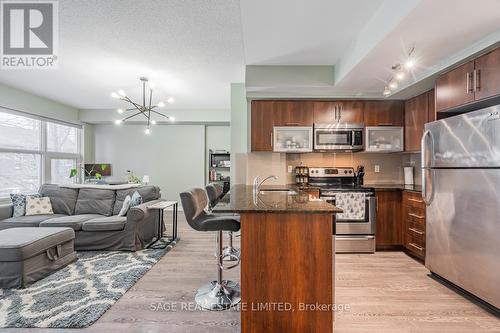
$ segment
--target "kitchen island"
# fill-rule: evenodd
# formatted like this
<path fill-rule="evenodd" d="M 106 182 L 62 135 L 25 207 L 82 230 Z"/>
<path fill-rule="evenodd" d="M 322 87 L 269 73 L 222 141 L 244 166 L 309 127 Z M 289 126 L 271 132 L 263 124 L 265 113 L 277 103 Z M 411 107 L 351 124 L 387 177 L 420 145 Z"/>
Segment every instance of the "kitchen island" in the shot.
<path fill-rule="evenodd" d="M 343 211 L 326 202 L 290 188 L 263 188 L 255 194 L 252 186 L 236 185 L 213 209 L 213 213 L 239 213 L 241 217 L 241 329 L 243 333 L 256 332 L 331 332 L 333 328 L 334 314 L 334 227 L 335 214 Z"/>

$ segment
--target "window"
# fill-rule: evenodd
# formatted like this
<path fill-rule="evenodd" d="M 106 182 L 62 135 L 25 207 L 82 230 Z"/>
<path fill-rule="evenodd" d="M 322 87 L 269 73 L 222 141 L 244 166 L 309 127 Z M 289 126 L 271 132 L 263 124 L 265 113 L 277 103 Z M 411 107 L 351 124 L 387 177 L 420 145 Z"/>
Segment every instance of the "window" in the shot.
<path fill-rule="evenodd" d="M 78 134 L 79 130 L 77 128 L 58 124 L 54 123 L 47 123 L 47 150 L 51 152 L 76 153 L 78 153 Z"/>
<path fill-rule="evenodd" d="M 0 151 L 0 197 L 8 197 L 10 193 L 32 193 L 37 192 L 41 182 L 41 156 L 37 154 L 5 153 Z"/>
<path fill-rule="evenodd" d="M 0 148 L 30 150 L 40 150 L 41 142 L 41 121 L 20 116 L 0 112 Z"/>
<path fill-rule="evenodd" d="M 76 168 L 76 159 L 51 159 L 51 183 L 60 184 L 70 184 L 75 183 L 76 179 L 74 178 L 70 178 L 71 169 Z"/>
<path fill-rule="evenodd" d="M 36 192 L 42 183 L 66 184 L 75 182 L 77 178 L 70 178 L 70 172 L 72 168 L 76 168 L 81 160 L 81 136 L 81 130 L 76 127 L 28 117 L 22 115 L 9 113 L 0 111 L 0 198 L 8 197 L 10 193 L 31 193 Z"/>

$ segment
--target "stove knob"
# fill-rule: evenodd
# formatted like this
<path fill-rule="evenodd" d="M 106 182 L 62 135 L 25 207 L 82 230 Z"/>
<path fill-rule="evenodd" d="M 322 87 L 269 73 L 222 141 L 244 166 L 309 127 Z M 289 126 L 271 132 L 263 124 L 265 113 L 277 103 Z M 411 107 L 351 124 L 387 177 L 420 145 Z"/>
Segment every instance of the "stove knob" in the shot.
<path fill-rule="evenodd" d="M 352 174 L 354 172 L 351 170 L 349 170 L 349 174 Z"/>
<path fill-rule="evenodd" d="M 346 170 L 344 170 L 344 173 L 347 174 L 349 172 Z"/>

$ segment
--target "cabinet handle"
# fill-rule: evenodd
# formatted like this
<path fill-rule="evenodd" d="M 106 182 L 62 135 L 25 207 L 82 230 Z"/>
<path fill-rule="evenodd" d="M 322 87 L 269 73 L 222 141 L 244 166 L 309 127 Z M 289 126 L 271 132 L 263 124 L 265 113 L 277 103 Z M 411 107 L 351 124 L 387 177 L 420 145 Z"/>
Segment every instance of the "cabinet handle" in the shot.
<path fill-rule="evenodd" d="M 470 92 L 470 74 L 468 71 L 466 74 L 466 94 L 469 94 Z"/>
<path fill-rule="evenodd" d="M 479 91 L 480 89 L 480 70 L 478 69 L 476 70 L 475 68 L 474 73 L 474 91 Z"/>
<path fill-rule="evenodd" d="M 274 143 L 273 140 L 273 133 L 271 130 L 270 137 L 271 142 L 271 146 L 272 148 Z"/>
<path fill-rule="evenodd" d="M 338 121 L 340 122 L 342 115 L 341 117 L 342 109 L 343 109 L 342 105 L 339 105 L 339 114 Z"/>
<path fill-rule="evenodd" d="M 425 203 L 421 200 L 410 198 L 408 198 L 408 201 L 410 201 L 418 203 Z"/>
<path fill-rule="evenodd" d="M 426 216 L 422 216 L 411 213 L 408 213 L 408 215 L 419 219 L 424 219 L 425 217 Z"/>
<path fill-rule="evenodd" d="M 378 123 L 377 126 L 393 126 L 393 123 Z"/>
<path fill-rule="evenodd" d="M 417 234 L 422 235 L 425 233 L 417 230 L 418 229 L 413 228 L 409 228 L 409 230 Z"/>
<path fill-rule="evenodd" d="M 410 242 L 409 245 L 410 246 L 411 246 L 422 252 L 424 249 L 423 247 L 418 246 L 415 244 Z"/>
<path fill-rule="evenodd" d="M 286 123 L 285 126 L 299 126 L 299 123 Z"/>
<path fill-rule="evenodd" d="M 338 119 L 338 105 L 335 105 L 334 108 L 334 120 L 337 121 Z"/>

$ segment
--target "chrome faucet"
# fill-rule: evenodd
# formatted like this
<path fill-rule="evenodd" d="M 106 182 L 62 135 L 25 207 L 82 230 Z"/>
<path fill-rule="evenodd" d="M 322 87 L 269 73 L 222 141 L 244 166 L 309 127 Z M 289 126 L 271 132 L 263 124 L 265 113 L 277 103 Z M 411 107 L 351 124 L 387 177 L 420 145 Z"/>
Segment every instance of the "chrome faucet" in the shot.
<path fill-rule="evenodd" d="M 265 178 L 261 181 L 259 183 L 259 177 L 257 176 L 254 178 L 253 183 L 253 190 L 254 194 L 258 193 L 260 188 L 264 182 L 272 178 L 276 180 L 279 178 L 276 176 L 272 175 Z"/>

